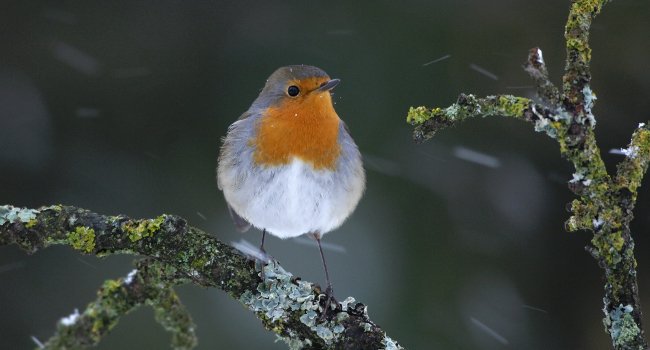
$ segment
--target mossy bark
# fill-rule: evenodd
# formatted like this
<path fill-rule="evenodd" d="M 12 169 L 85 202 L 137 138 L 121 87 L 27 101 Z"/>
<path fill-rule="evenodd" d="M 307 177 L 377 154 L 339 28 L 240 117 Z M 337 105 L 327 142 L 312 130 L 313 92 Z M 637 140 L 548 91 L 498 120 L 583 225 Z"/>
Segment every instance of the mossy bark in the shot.
<path fill-rule="evenodd" d="M 221 289 L 255 313 L 265 328 L 274 332 L 292 348 L 315 349 L 402 349 L 382 329 L 371 321 L 364 305 L 349 298 L 341 303 L 335 302 L 332 309 L 325 311 L 323 294 L 319 286 L 299 279 L 282 269 L 277 261 L 272 261 L 264 267 L 264 280 L 260 276 L 259 265 L 235 249 L 203 231 L 190 226 L 182 218 L 171 215 L 162 215 L 153 219 L 134 220 L 124 216 L 105 216 L 80 208 L 58 205 L 33 209 L 18 208 L 6 205 L 0 207 L 0 246 L 15 244 L 31 254 L 54 244 L 69 245 L 82 254 L 92 254 L 100 257 L 115 254 L 129 254 L 147 257 L 137 263 L 136 269 L 124 278 L 106 281 L 98 292 L 97 299 L 89 304 L 85 310 L 60 320 L 56 334 L 44 345 L 51 349 L 88 347 L 97 344 L 117 323 L 124 314 L 142 305 L 149 305 L 154 308 L 156 319 L 163 327 L 172 333 L 172 347 L 179 349 L 188 349 L 196 346 L 195 327 L 173 289 L 176 285 L 188 283 Z"/>
<path fill-rule="evenodd" d="M 565 29 L 567 57 L 561 92 L 550 82 L 540 48 L 530 49 L 528 60 L 524 67 L 533 79 L 542 102 L 538 103 L 526 98 L 507 95 L 490 96 L 483 98 L 462 94 L 456 103 L 446 108 L 411 107 L 406 120 L 415 126 L 414 138 L 418 143 L 427 140 L 440 130 L 472 117 L 500 116 L 516 118 L 533 123 L 536 131 L 545 133 L 558 141 L 562 156 L 574 164 L 575 171 L 568 187 L 579 197 L 572 202 L 572 215 L 566 223 L 566 228 L 571 231 L 586 230 L 593 233 L 592 245 L 587 249 L 605 271 L 604 318 L 603 322 L 615 349 L 646 349 L 647 345 L 641 321 L 641 311 L 636 274 L 636 261 L 634 257 L 634 242 L 630 229 L 637 192 L 650 161 L 650 129 L 647 123 L 640 123 L 625 151 L 626 158 L 618 165 L 616 174 L 612 176 L 607 172 L 598 147 L 594 131 L 596 120 L 592 112 L 596 97 L 590 88 L 591 75 L 589 67 L 592 52 L 588 42 L 589 32 L 592 21 L 607 1 L 603 0 L 573 0 Z"/>

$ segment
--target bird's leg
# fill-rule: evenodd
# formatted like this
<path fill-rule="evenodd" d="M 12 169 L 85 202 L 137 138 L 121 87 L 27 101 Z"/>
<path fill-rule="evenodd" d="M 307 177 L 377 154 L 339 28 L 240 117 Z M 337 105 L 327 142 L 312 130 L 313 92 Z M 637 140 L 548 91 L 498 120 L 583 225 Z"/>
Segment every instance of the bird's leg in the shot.
<path fill-rule="evenodd" d="M 261 255 L 265 260 L 268 259 L 264 247 L 265 238 L 266 234 L 266 230 L 264 228 L 262 231 L 262 235 L 260 247 Z M 261 272 L 260 276 L 263 282 L 265 279 L 264 267 L 266 262 L 267 261 L 260 261 L 260 266 Z"/>
<path fill-rule="evenodd" d="M 266 234 L 266 230 L 264 229 L 263 228 L 261 242 L 260 247 L 260 251 L 265 254 L 266 254 L 266 252 L 264 248 L 265 238 Z"/>
<path fill-rule="evenodd" d="M 327 286 L 325 293 L 326 295 L 326 300 L 324 310 L 322 316 L 321 314 L 321 319 L 325 317 L 329 312 L 330 306 L 332 302 L 333 296 L 333 290 L 327 266 L 322 247 L 321 242 L 321 233 L 315 233 L 311 236 L 317 241 L 322 261 L 325 273 Z"/>

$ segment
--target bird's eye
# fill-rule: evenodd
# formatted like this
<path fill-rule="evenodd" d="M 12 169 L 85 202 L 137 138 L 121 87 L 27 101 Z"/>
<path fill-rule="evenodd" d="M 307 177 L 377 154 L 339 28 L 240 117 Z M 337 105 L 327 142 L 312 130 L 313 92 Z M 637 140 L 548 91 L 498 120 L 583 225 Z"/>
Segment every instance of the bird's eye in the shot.
<path fill-rule="evenodd" d="M 300 92 L 300 90 L 297 86 L 293 85 L 291 86 L 289 86 L 287 90 L 287 94 L 292 97 L 293 97 L 297 96 Z"/>

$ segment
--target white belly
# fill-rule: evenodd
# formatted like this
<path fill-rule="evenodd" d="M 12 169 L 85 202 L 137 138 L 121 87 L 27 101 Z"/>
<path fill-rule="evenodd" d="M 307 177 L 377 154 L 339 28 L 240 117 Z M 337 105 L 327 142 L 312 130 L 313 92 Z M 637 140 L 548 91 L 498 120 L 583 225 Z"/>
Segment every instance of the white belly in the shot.
<path fill-rule="evenodd" d="M 222 177 L 224 194 L 227 201 L 236 212 L 256 227 L 281 238 L 295 237 L 307 233 L 317 233 L 324 234 L 340 226 L 355 208 L 362 194 L 364 186 L 363 176 L 357 178 L 353 172 L 338 173 L 328 170 L 313 170 L 311 166 L 298 159 L 294 159 L 289 165 L 276 168 L 260 168 L 248 174 L 238 187 L 227 185 L 227 175 Z"/>

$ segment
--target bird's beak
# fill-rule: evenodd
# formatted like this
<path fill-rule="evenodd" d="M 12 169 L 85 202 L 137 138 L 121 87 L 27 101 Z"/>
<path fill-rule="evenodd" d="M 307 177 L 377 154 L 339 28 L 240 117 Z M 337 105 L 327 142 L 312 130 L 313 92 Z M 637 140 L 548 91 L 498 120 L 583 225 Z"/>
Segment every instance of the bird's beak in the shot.
<path fill-rule="evenodd" d="M 340 83 L 340 79 L 332 79 L 320 85 L 320 87 L 316 89 L 317 91 L 322 92 L 329 91 L 333 89 Z"/>

